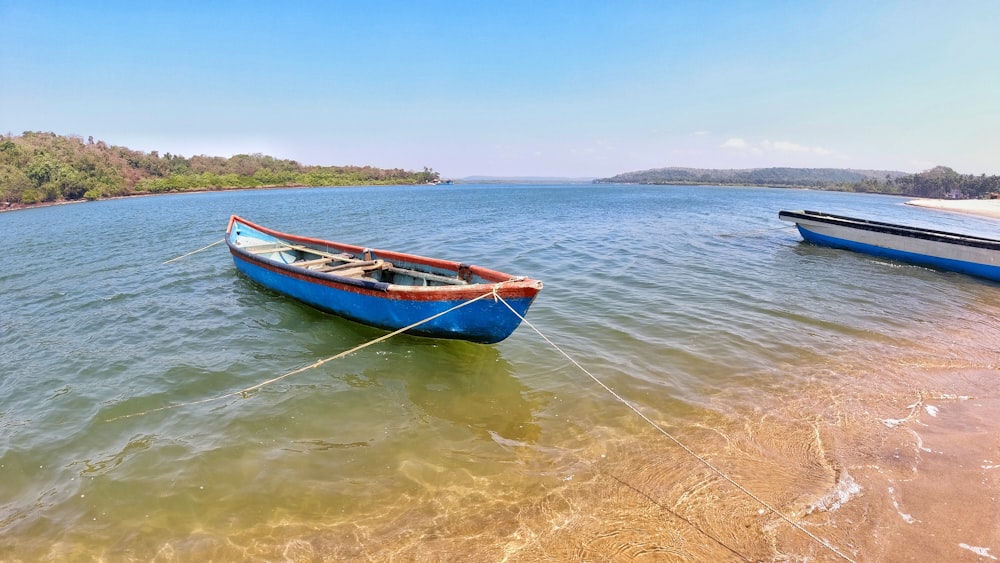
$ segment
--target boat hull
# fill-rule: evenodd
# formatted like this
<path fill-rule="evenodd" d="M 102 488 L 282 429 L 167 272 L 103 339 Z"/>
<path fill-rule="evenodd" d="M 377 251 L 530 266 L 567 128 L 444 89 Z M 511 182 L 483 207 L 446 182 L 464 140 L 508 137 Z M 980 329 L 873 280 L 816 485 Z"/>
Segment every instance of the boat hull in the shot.
<path fill-rule="evenodd" d="M 397 330 L 426 321 L 406 332 L 415 335 L 438 338 L 459 339 L 482 343 L 495 343 L 507 338 L 519 325 L 543 285 L 539 281 L 515 277 L 482 268 L 464 266 L 458 263 L 393 252 L 374 250 L 278 233 L 234 217 L 231 221 L 227 238 L 237 270 L 259 285 L 307 304 L 317 309 L 384 330 Z M 239 245 L 239 237 L 251 237 L 254 242 L 289 242 L 329 251 L 366 252 L 412 266 L 423 265 L 434 268 L 436 272 L 458 271 L 460 267 L 470 268 L 489 282 L 464 285 L 415 287 L 319 272 L 255 255 Z M 494 296 L 502 297 L 509 307 Z"/>
<path fill-rule="evenodd" d="M 966 274 L 1000 282 L 1000 241 L 985 238 L 865 220 L 810 211 L 780 211 L 779 219 L 794 222 L 804 240 L 814 244 L 853 251 L 919 265 Z"/>

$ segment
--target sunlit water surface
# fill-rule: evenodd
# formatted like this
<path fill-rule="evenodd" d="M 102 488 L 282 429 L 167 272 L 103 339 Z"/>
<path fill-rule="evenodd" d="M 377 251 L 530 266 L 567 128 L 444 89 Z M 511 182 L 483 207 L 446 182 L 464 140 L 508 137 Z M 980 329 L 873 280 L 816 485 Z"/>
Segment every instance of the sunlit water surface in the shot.
<path fill-rule="evenodd" d="M 748 187 L 490 186 L 277 189 L 137 198 L 24 210 L 0 215 L 5 251 L 0 256 L 0 560 L 634 560 L 840 560 L 974 560 L 1000 557 L 998 378 L 1000 351 L 1000 284 L 809 245 L 776 216 L 780 209 L 810 209 L 999 237 L 998 222 L 904 205 L 904 198 Z M 559 348 L 660 428 L 644 420 L 524 324 L 506 341 L 492 346 L 400 336 L 251 392 L 214 400 L 372 340 L 385 333 L 323 314 L 256 286 L 237 273 L 223 244 L 164 266 L 162 262 L 220 240 L 230 213 L 288 232 L 475 263 L 546 282 L 527 319 Z"/>

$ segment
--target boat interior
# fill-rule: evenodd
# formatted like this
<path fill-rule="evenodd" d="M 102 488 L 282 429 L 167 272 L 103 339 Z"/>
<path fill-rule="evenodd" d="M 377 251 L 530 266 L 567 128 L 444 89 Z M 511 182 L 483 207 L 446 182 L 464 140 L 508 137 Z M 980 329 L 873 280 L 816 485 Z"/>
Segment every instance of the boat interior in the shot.
<path fill-rule="evenodd" d="M 409 286 L 430 286 L 467 285 L 473 282 L 472 275 L 467 266 L 461 266 L 457 272 L 448 272 L 437 269 L 423 268 L 413 264 L 399 265 L 379 258 L 371 251 L 367 249 L 358 255 L 345 252 L 337 253 L 324 251 L 305 246 L 282 242 L 252 241 L 252 244 L 240 244 L 241 248 L 261 258 L 339 277 L 358 278 L 384 283 Z"/>

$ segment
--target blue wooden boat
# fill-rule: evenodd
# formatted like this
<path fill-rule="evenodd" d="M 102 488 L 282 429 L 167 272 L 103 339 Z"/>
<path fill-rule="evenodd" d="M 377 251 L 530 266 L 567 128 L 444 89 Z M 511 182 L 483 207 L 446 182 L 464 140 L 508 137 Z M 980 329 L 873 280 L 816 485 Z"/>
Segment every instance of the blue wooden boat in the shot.
<path fill-rule="evenodd" d="M 496 343 L 508 337 L 522 320 L 494 296 L 494 292 L 523 317 L 543 286 L 542 281 L 514 276 L 478 266 L 403 253 L 376 249 L 282 233 L 253 223 L 234 215 L 229 221 L 226 239 L 237 269 L 256 283 L 321 310 L 361 323 L 387 330 L 399 330 L 470 301 L 475 301 L 407 331 L 420 336 L 466 340 L 482 343 Z"/>
<path fill-rule="evenodd" d="M 796 223 L 799 232 L 805 241 L 820 245 L 854 251 L 920 265 L 967 274 L 1000 282 L 1000 240 L 835 215 L 813 211 L 779 211 L 779 219 Z"/>

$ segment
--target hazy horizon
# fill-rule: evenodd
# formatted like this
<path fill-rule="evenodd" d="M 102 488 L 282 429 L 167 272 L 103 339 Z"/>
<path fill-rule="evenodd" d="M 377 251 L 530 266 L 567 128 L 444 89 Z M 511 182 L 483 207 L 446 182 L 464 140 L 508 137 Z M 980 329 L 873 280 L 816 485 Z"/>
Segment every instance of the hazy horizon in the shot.
<path fill-rule="evenodd" d="M 1000 174 L 1000 116 L 995 99 L 1000 83 L 993 59 L 1000 45 L 992 24 L 1000 19 L 1000 4 L 976 1 L 964 3 L 793 4 L 760 1 L 732 4 L 559 2 L 494 4 L 374 2 L 370 3 L 308 3 L 288 5 L 177 2 L 147 5 L 114 1 L 100 5 L 0 0 L 0 16 L 10 48 L 0 51 L 0 130 L 17 134 L 28 130 L 80 135 L 139 150 L 192 156 L 261 153 L 315 165 L 361 165 L 418 170 L 427 165 L 450 179 L 471 176 L 604 178 L 631 171 L 670 167 L 729 169 L 779 167 L 878 169 L 916 173 L 942 164 L 964 174 Z"/>

